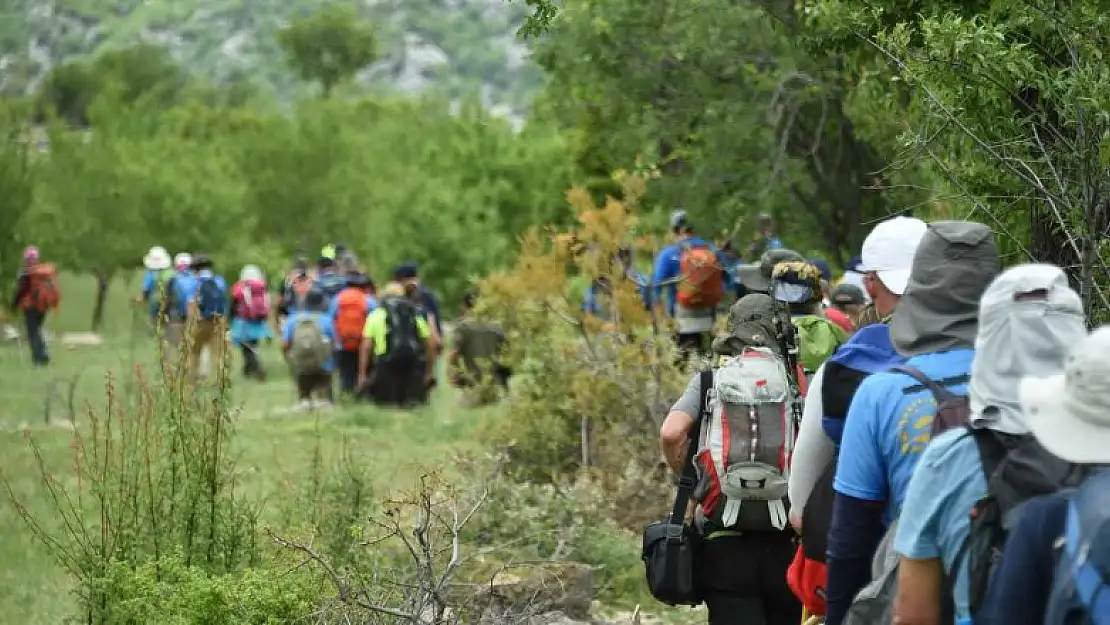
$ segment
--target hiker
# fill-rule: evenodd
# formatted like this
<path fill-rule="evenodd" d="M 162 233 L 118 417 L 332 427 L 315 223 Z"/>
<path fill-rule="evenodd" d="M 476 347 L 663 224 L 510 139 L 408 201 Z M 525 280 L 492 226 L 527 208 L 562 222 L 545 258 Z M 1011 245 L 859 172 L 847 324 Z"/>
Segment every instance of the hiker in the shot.
<path fill-rule="evenodd" d="M 875 323 L 860 327 L 830 358 L 817 369 L 810 381 L 789 478 L 790 519 L 796 530 L 801 531 L 802 541 L 788 578 L 792 589 L 811 613 L 824 615 L 827 580 L 825 572 L 828 530 L 832 520 L 834 495 L 833 482 L 836 466 L 836 457 L 849 407 L 856 390 L 866 377 L 903 363 L 905 358 L 896 352 L 890 338 L 888 323 L 904 290 L 915 252 L 928 227 L 921 220 L 897 218 L 879 223 L 868 235 L 863 244 L 864 258 L 869 265 L 881 269 L 868 278 L 879 311 Z"/>
<path fill-rule="evenodd" d="M 785 249 L 784 243 L 775 235 L 775 226 L 773 218 L 769 213 L 762 213 L 757 217 L 756 232 L 756 240 L 747 248 L 747 257 L 754 262 L 758 261 L 767 251 Z"/>
<path fill-rule="evenodd" d="M 837 347 L 847 340 L 849 333 L 825 317 L 821 305 L 820 276 L 818 268 L 804 261 L 787 261 L 775 265 L 772 274 L 772 294 L 782 309 L 788 312 L 796 333 L 795 340 L 798 350 L 797 359 L 805 374 L 807 383 L 818 367 L 836 351 Z"/>
<path fill-rule="evenodd" d="M 1021 509 L 1005 543 L 997 569 L 975 621 L 976 625 L 1069 625 L 1073 623 L 1103 623 L 1110 614 L 1104 599 L 1106 571 L 1110 570 L 1107 529 L 1110 491 L 1110 419 L 1110 327 L 1102 326 L 1078 341 L 1069 351 L 1061 373 L 1027 376 L 1021 381 L 1019 394 L 1023 420 L 1043 448 L 1087 475 L 1077 490 L 1067 490 L 1029 500 Z"/>
<path fill-rule="evenodd" d="M 360 353 L 358 388 L 366 392 L 373 402 L 383 405 L 409 406 L 426 402 L 429 390 L 434 384 L 435 351 L 430 325 L 421 313 L 421 309 L 406 296 L 405 288 L 400 282 L 389 282 L 381 291 L 378 307 L 367 316 Z"/>
<path fill-rule="evenodd" d="M 802 607 L 783 582 L 794 551 L 794 533 L 786 519 L 786 471 L 793 448 L 796 395 L 776 337 L 776 304 L 766 294 L 750 294 L 737 301 L 728 312 L 727 330 L 713 341 L 713 349 L 719 358 L 716 367 L 693 376 L 680 399 L 673 405 L 661 428 L 661 446 L 668 465 L 677 476 L 683 474 L 686 463 L 693 460 L 697 469 L 695 523 L 704 537 L 698 559 L 700 585 L 711 625 L 797 625 Z M 752 467 L 753 458 L 759 475 L 747 474 L 748 479 L 763 486 L 752 490 L 720 477 Z M 733 404 L 728 398 L 750 398 Z M 721 441 L 722 431 L 729 439 Z"/>
<path fill-rule="evenodd" d="M 862 266 L 862 258 L 859 256 L 852 258 L 849 262 L 846 270 L 838 283 L 854 286 L 863 291 L 866 299 L 866 303 L 871 303 L 864 282 L 864 272 L 861 271 Z"/>
<path fill-rule="evenodd" d="M 137 303 L 145 303 L 148 307 L 148 313 L 152 328 L 157 328 L 159 324 L 163 322 L 163 302 L 165 298 L 166 286 L 175 274 L 170 257 L 166 249 L 160 246 L 153 246 L 143 258 L 143 263 L 145 270 L 142 282 L 142 290 L 140 296 L 136 299 Z"/>
<path fill-rule="evenodd" d="M 318 259 L 315 283 L 312 288 L 318 288 L 323 292 L 329 303 L 329 307 L 334 306 L 336 298 L 341 290 L 347 287 L 347 279 L 345 275 L 340 273 L 339 269 L 334 260 L 325 256 L 322 256 Z"/>
<path fill-rule="evenodd" d="M 865 293 L 860 288 L 850 284 L 839 284 L 830 291 L 829 296 L 830 306 L 826 310 L 827 316 L 835 321 L 833 315 L 827 314 L 836 311 L 854 328 L 862 327 L 859 321 L 863 310 L 867 307 L 868 299 Z"/>
<path fill-rule="evenodd" d="M 233 286 L 231 295 L 232 303 L 231 339 L 233 344 L 240 348 L 243 358 L 243 376 L 249 378 L 253 377 L 262 382 L 266 380 L 266 373 L 258 353 L 261 342 L 273 340 L 273 332 L 268 322 L 271 314 L 271 302 L 265 277 L 261 269 L 255 265 L 245 265 L 240 272 L 239 279 Z"/>
<path fill-rule="evenodd" d="M 930 437 L 938 411 L 938 402 L 930 383 L 955 396 L 965 396 L 978 322 L 978 300 L 1000 270 L 1000 262 L 992 231 L 983 224 L 963 221 L 943 221 L 930 224 L 916 251 L 911 272 L 879 266 L 863 266 L 874 292 L 903 292 L 890 322 L 890 338 L 896 350 L 907 358 L 902 370 L 876 373 L 866 377 L 854 394 L 844 426 L 834 484 L 836 493 L 828 541 L 827 625 L 840 625 L 857 594 L 871 579 L 872 558 L 887 528 L 899 518 L 909 479 Z M 882 273 L 881 287 L 873 278 Z M 896 247 L 894 240 L 882 245 Z"/>
<path fill-rule="evenodd" d="M 442 320 L 437 297 L 422 285 L 418 277 L 418 267 L 416 263 L 410 261 L 397 266 L 393 273 L 393 280 L 402 284 L 408 297 L 419 306 L 431 332 L 431 339 L 436 355 L 443 350 L 443 337 Z"/>
<path fill-rule="evenodd" d="M 192 255 L 182 251 L 173 257 L 173 272 L 165 280 L 161 288 L 162 297 L 159 306 L 163 364 L 167 365 L 173 362 L 184 335 L 184 327 L 188 312 L 189 293 L 195 289 L 195 277 L 192 271 Z"/>
<path fill-rule="evenodd" d="M 293 312 L 302 308 L 304 298 L 309 290 L 313 287 L 315 279 L 314 273 L 309 270 L 307 258 L 301 256 L 295 262 L 293 267 L 287 275 L 282 287 L 278 308 L 278 313 L 275 319 L 276 329 L 281 332 L 284 320 Z"/>
<path fill-rule="evenodd" d="M 326 409 L 333 406 L 332 374 L 335 366 L 334 349 L 337 343 L 334 325 L 329 314 L 327 296 L 320 290 L 310 290 L 306 295 L 301 307 L 292 311 L 283 329 L 282 348 L 297 389 L 300 410 L 307 411 L 319 408 Z"/>
<path fill-rule="evenodd" d="M 202 373 L 199 369 L 202 354 L 206 348 L 209 354 L 209 362 L 215 367 L 219 367 L 222 362 L 223 348 L 226 344 L 225 331 L 229 305 L 227 284 L 223 276 L 214 273 L 212 260 L 204 254 L 193 255 L 191 270 L 196 273 L 192 284 L 188 285 L 189 291 L 184 294 L 189 310 L 186 325 L 190 330 L 189 370 L 194 377 L 201 377 Z"/>
<path fill-rule="evenodd" d="M 676 341 L 681 361 L 688 360 L 691 355 L 709 355 L 717 307 L 732 281 L 725 269 L 728 265 L 727 259 L 716 247 L 696 235 L 684 210 L 676 210 L 671 216 L 670 227 L 675 241 L 660 250 L 655 259 L 652 281 L 653 292 L 651 296 L 658 316 L 674 319 L 676 324 Z"/>
<path fill-rule="evenodd" d="M 35 366 L 44 366 L 49 365 L 50 359 L 43 331 L 47 314 L 60 306 L 61 295 L 56 268 L 52 264 L 41 262 L 39 250 L 34 245 L 24 249 L 22 266 L 18 274 L 15 293 L 10 306 L 10 310 L 21 310 L 24 317 L 32 361 Z"/>
<path fill-rule="evenodd" d="M 1019 388 L 1023 376 L 1043 377 L 1061 372 L 1068 351 L 1087 336 L 1081 297 L 1068 286 L 1066 274 L 1053 264 L 1025 264 L 1008 269 L 994 280 L 982 296 L 969 391 L 971 411 L 968 428 L 956 428 L 933 438 L 921 455 L 906 492 L 893 549 L 903 557 L 898 570 L 899 591 L 895 611 L 902 623 L 934 622 L 943 605 L 953 601 L 956 620 L 975 618 L 990 579 L 990 549 L 980 541 L 987 513 L 976 504 L 989 494 L 1006 492 L 1004 505 L 1017 504 L 1023 499 L 1063 488 L 1072 468 L 1049 454 L 1031 436 L 1020 406 Z M 952 596 L 942 596 L 943 578 L 952 579 Z M 1032 467 L 1034 475 L 1024 474 L 1022 467 Z M 977 517 L 975 530 L 968 521 Z"/>
<path fill-rule="evenodd" d="M 496 401 L 500 389 L 507 389 L 511 370 L 500 363 L 505 343 L 505 336 L 502 330 L 494 323 L 480 319 L 473 313 L 478 294 L 474 290 L 464 295 L 460 304 L 461 317 L 453 331 L 452 344 L 447 360 L 451 384 L 464 391 L 463 402 L 464 406 L 482 405 Z"/>
<path fill-rule="evenodd" d="M 377 299 L 370 293 L 371 281 L 363 274 L 356 273 L 348 277 L 347 285 L 337 296 L 331 312 L 336 331 L 337 343 L 336 361 L 339 374 L 341 393 L 356 394 L 359 375 L 360 348 L 368 314 L 377 307 Z"/>

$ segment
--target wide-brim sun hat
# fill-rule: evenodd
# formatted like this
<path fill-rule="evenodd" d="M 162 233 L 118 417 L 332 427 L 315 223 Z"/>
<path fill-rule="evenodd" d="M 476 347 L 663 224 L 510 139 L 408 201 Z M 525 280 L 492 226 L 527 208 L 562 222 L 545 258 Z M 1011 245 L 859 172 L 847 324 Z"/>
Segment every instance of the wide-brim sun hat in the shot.
<path fill-rule="evenodd" d="M 166 269 L 171 266 L 171 259 L 165 248 L 158 246 L 151 248 L 143 258 L 143 264 L 146 269 L 154 271 Z"/>
<path fill-rule="evenodd" d="M 1110 350 L 1110 327 L 1103 326 L 1092 333 L 1076 347 L 1066 361 L 1063 373 L 1045 377 L 1028 377 L 1022 380 L 1020 387 L 1020 401 L 1027 424 L 1036 438 L 1047 451 L 1066 461 L 1081 464 L 1110 464 L 1110 363 L 1106 355 Z"/>
<path fill-rule="evenodd" d="M 750 263 L 737 266 L 735 270 L 736 276 L 741 285 L 749 291 L 756 292 L 769 293 L 771 289 L 772 274 L 775 266 L 781 262 L 800 261 L 806 261 L 802 255 L 792 250 L 786 249 L 778 249 L 765 252 L 758 263 Z"/>

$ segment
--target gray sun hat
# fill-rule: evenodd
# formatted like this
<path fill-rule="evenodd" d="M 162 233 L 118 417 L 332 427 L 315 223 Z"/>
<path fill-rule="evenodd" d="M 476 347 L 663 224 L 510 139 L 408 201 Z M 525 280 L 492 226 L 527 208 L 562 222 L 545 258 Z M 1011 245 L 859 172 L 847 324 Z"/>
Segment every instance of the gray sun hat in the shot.
<path fill-rule="evenodd" d="M 765 251 L 760 258 L 760 262 L 740 265 L 735 268 L 737 277 L 742 286 L 750 292 L 761 293 L 766 293 L 770 291 L 774 267 L 781 262 L 796 261 L 805 262 L 805 258 L 795 251 L 786 249 L 779 249 Z"/>
<path fill-rule="evenodd" d="M 774 320 L 777 313 L 775 301 L 769 295 L 761 293 L 752 293 L 741 298 L 730 308 L 725 332 L 715 338 L 712 345 L 714 352 L 723 356 L 733 356 L 741 354 L 744 348 L 761 347 L 774 347 L 776 343 L 776 330 Z"/>
<path fill-rule="evenodd" d="M 973 348 L 978 328 L 979 302 L 988 286 L 1001 271 L 1001 264 L 993 233 L 985 224 L 966 221 L 941 221 L 930 224 L 916 252 L 907 286 L 894 313 L 890 325 L 891 340 L 896 350 L 907 357 L 959 348 Z"/>

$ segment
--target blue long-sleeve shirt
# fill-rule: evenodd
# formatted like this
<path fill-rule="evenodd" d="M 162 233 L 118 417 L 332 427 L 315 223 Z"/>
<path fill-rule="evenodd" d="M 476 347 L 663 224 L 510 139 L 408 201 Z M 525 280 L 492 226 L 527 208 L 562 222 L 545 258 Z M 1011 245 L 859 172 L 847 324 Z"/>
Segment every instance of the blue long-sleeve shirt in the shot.
<path fill-rule="evenodd" d="M 696 236 L 690 236 L 665 247 L 659 252 L 655 260 L 651 287 L 652 302 L 662 302 L 667 315 L 673 317 L 677 292 L 677 279 L 681 275 L 680 260 L 684 246 L 707 246 L 715 252 L 722 271 L 726 289 L 732 288 L 733 280 L 731 273 L 725 269 L 730 266 L 729 258 L 714 245 Z"/>

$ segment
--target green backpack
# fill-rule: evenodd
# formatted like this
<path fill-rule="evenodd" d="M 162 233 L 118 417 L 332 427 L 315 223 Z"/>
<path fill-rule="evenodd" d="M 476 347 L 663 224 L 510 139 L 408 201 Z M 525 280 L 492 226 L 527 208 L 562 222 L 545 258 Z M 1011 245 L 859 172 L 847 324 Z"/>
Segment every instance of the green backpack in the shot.
<path fill-rule="evenodd" d="M 301 317 L 293 328 L 288 355 L 288 361 L 294 375 L 302 375 L 318 373 L 323 373 L 332 354 L 333 348 L 331 341 L 326 337 L 314 319 L 310 317 Z"/>
<path fill-rule="evenodd" d="M 805 315 L 793 318 L 793 321 L 798 331 L 799 361 L 806 373 L 811 374 L 832 355 L 841 344 L 847 341 L 848 333 L 842 328 L 826 318 L 816 315 Z"/>

